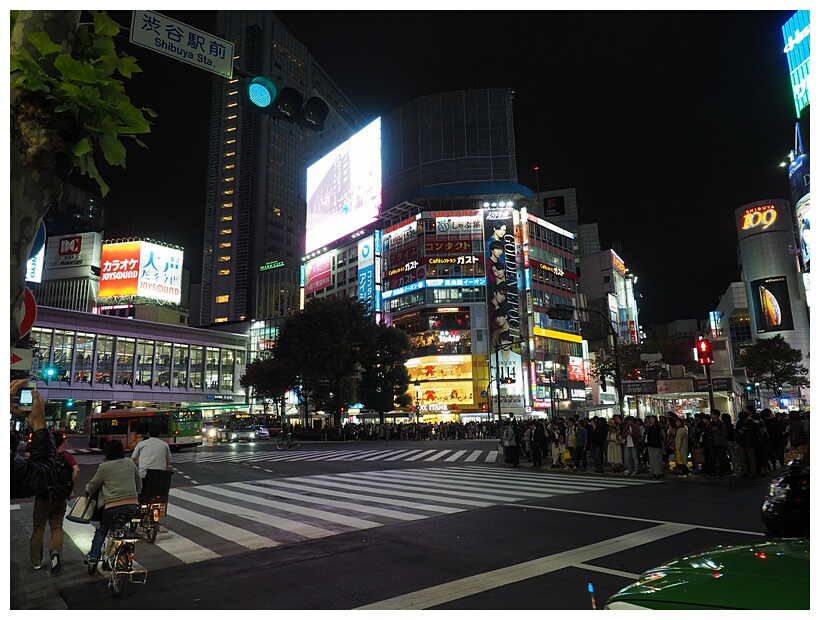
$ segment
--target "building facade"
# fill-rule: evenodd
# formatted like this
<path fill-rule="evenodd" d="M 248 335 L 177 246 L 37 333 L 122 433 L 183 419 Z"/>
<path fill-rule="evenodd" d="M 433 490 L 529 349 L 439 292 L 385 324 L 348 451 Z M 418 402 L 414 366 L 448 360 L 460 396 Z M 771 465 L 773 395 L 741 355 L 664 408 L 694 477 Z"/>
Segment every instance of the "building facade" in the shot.
<path fill-rule="evenodd" d="M 214 77 L 211 107 L 211 131 L 205 212 L 200 325 L 283 315 L 298 310 L 300 260 L 305 252 L 306 190 L 305 169 L 364 125 L 359 112 L 308 52 L 271 11 L 252 11 L 218 11 L 216 35 L 234 42 L 236 53 L 234 64 L 247 74 L 267 76 L 280 88 L 293 87 L 307 98 L 315 95 L 326 102 L 330 111 L 321 134 L 261 114 L 242 104 L 240 78 L 229 80 Z M 260 269 L 272 263 L 282 263 L 276 270 Z"/>

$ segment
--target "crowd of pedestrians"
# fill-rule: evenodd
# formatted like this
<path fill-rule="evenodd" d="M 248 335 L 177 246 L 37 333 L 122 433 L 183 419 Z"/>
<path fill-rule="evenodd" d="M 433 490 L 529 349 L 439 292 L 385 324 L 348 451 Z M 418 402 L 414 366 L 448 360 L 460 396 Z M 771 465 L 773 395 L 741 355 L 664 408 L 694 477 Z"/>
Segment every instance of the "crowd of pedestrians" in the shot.
<path fill-rule="evenodd" d="M 342 434 L 346 440 L 376 440 L 399 441 L 480 439 L 498 437 L 497 423 L 493 422 L 470 422 L 450 422 L 430 423 L 426 422 L 392 423 L 358 423 L 347 422 L 342 429 Z"/>
<path fill-rule="evenodd" d="M 616 474 L 635 475 L 644 470 L 657 480 L 669 473 L 679 476 L 702 475 L 710 479 L 732 476 L 745 478 L 767 475 L 799 456 L 806 467 L 809 460 L 809 412 L 774 413 L 768 408 L 758 412 L 751 405 L 739 414 L 736 424 L 729 415 L 716 409 L 684 418 L 670 411 L 663 415 L 648 415 L 643 419 L 633 416 L 605 418 L 596 416 L 591 418 L 563 417 L 549 421 L 539 419 L 517 420 L 511 417 L 503 423 L 500 443 L 505 463 L 512 467 L 518 467 L 522 458 L 531 462 L 531 468 L 541 468 L 545 459 L 551 467 L 584 471 L 590 466 L 594 473 L 603 474 L 607 469 Z"/>

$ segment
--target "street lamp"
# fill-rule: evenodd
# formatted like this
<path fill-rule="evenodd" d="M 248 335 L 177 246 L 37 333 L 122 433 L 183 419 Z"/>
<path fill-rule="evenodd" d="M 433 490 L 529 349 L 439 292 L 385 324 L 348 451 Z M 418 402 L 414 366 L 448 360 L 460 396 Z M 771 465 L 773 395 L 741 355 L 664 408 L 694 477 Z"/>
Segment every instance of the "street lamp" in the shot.
<path fill-rule="evenodd" d="M 546 313 L 552 319 L 563 320 L 573 320 L 575 310 L 594 313 L 602 317 L 609 330 L 612 337 L 615 357 L 615 386 L 617 393 L 617 413 L 621 416 L 622 404 L 622 382 L 619 351 L 619 339 L 616 331 L 610 319 L 602 312 L 592 308 L 580 307 L 576 308 L 571 306 L 561 305 L 551 307 Z"/>
<path fill-rule="evenodd" d="M 416 380 L 414 383 L 416 394 L 416 423 L 419 424 L 420 390 L 421 385 L 419 380 Z"/>

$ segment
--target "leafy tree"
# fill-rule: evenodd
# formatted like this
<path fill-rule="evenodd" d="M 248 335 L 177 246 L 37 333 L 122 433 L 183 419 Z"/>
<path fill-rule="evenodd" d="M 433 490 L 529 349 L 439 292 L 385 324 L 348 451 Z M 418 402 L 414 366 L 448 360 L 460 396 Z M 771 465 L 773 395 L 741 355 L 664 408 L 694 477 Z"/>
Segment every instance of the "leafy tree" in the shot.
<path fill-rule="evenodd" d="M 12 347 L 20 340 L 19 324 L 22 317 L 26 263 L 41 221 L 50 206 L 58 201 L 62 193 L 62 181 L 74 168 L 98 181 L 104 196 L 109 189 L 99 174 L 100 156 L 107 164 L 125 167 L 125 148 L 119 139 L 130 138 L 143 147 L 135 135 L 150 132 L 150 126 L 143 113 L 156 116 L 150 109 L 138 109 L 132 105 L 117 74 L 127 79 L 140 70 L 134 58 L 115 49 L 114 39 L 121 27 L 103 12 L 92 11 L 93 27 L 79 26 L 81 11 L 42 11 L 11 11 L 10 111 L 11 115 L 10 296 L 10 338 Z"/>
<path fill-rule="evenodd" d="M 405 363 L 412 353 L 412 349 L 409 337 L 403 330 L 381 324 L 376 327 L 375 346 L 370 350 L 365 352 L 361 363 L 362 367 L 361 377 L 358 384 L 358 392 L 359 400 L 365 407 L 379 412 L 380 423 L 384 423 L 384 413 L 398 407 L 410 406 L 412 398 L 407 392 L 409 385 L 409 376 Z"/>
<path fill-rule="evenodd" d="M 355 299 L 345 297 L 314 299 L 307 303 L 305 309 L 298 313 L 285 318 L 274 351 L 274 357 L 282 363 L 290 366 L 298 384 L 297 392 L 305 406 L 305 422 L 307 426 L 309 415 L 308 404 L 312 398 L 315 406 L 333 412 L 334 426 L 341 428 L 341 411 L 356 398 L 356 382 L 363 353 L 372 348 L 375 338 L 375 326 L 364 305 Z"/>
<path fill-rule="evenodd" d="M 246 389 L 251 389 L 254 398 L 263 400 L 266 413 L 267 411 L 267 401 L 272 399 L 284 421 L 284 410 L 279 407 L 284 399 L 285 392 L 289 390 L 296 381 L 296 377 L 292 373 L 291 367 L 272 357 L 257 359 L 247 365 L 245 372 L 240 378 L 240 385 Z"/>
<path fill-rule="evenodd" d="M 747 374 L 754 380 L 773 392 L 777 397 L 781 397 L 781 388 L 786 385 L 794 387 L 800 386 L 804 387 L 809 385 L 806 367 L 799 363 L 803 360 L 802 352 L 791 347 L 782 336 L 778 335 L 771 338 L 760 339 L 754 344 L 744 350 L 739 359 L 740 365 L 746 368 Z"/>

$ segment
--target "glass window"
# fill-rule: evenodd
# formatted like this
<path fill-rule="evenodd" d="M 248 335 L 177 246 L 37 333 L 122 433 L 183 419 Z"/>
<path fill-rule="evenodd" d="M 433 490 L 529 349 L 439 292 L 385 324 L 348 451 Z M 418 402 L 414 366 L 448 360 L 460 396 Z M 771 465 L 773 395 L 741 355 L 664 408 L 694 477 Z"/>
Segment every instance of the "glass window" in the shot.
<path fill-rule="evenodd" d="M 53 333 L 53 329 L 45 329 L 37 327 L 32 327 L 30 334 L 30 341 L 32 349 L 32 372 L 36 373 L 42 370 L 48 363 L 51 356 L 51 352 Z"/>
<path fill-rule="evenodd" d="M 205 389 L 218 389 L 219 375 L 219 349 L 214 347 L 207 347 L 206 358 Z"/>
<path fill-rule="evenodd" d="M 57 369 L 57 373 L 56 380 L 61 381 L 69 382 L 74 349 L 75 331 L 61 330 L 57 329 L 54 334 L 54 363 Z"/>
<path fill-rule="evenodd" d="M 225 276 L 230 275 L 231 271 L 230 269 L 221 269 L 218 271 L 218 275 L 223 276 Z"/>
<path fill-rule="evenodd" d="M 223 255 L 221 257 L 220 255 L 218 260 L 221 262 L 228 262 L 231 260 L 231 256 Z"/>
<path fill-rule="evenodd" d="M 224 229 L 220 229 L 220 235 L 228 235 L 232 234 L 232 229 L 230 228 L 222 228 Z"/>
<path fill-rule="evenodd" d="M 152 371 L 154 359 L 154 352 L 155 344 L 153 340 L 139 339 L 137 343 L 137 369 L 136 384 L 149 386 L 152 385 Z"/>
<path fill-rule="evenodd" d="M 156 346 L 155 375 L 154 386 L 169 387 L 171 378 L 171 343 L 158 341 Z"/>
<path fill-rule="evenodd" d="M 95 335 L 92 333 L 78 333 L 77 336 L 75 365 L 74 376 L 74 382 L 81 383 L 91 383 L 91 376 L 93 364 Z"/>
<path fill-rule="evenodd" d="M 203 348 L 200 346 L 191 346 L 190 376 L 189 387 L 193 388 L 202 389 L 203 368 Z"/>
<path fill-rule="evenodd" d="M 97 359 L 95 381 L 97 383 L 110 385 L 112 382 L 114 337 L 109 335 L 98 335 L 97 340 L 97 349 L 96 353 Z"/>
<path fill-rule="evenodd" d="M 220 372 L 220 389 L 226 391 L 233 391 L 234 367 L 234 352 L 229 349 L 222 349 L 222 360 Z"/>
<path fill-rule="evenodd" d="M 173 385 L 176 387 L 187 387 L 189 349 L 189 345 L 178 344 L 174 344 L 173 377 Z"/>
<path fill-rule="evenodd" d="M 216 303 L 225 303 L 229 302 L 229 298 L 230 296 L 226 294 L 227 295 L 220 295 L 216 296 L 216 300 L 215 298 Z"/>
<path fill-rule="evenodd" d="M 134 364 L 135 358 L 136 340 L 133 338 L 125 338 L 119 337 L 117 340 L 117 359 L 116 384 L 133 385 Z"/>

